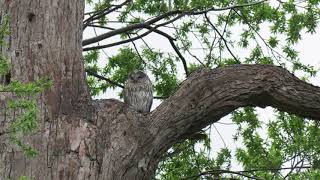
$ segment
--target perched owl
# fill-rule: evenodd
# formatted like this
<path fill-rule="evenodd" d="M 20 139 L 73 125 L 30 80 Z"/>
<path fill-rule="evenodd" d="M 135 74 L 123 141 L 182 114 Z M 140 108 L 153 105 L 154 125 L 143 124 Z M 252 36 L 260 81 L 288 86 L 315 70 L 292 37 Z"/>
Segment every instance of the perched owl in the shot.
<path fill-rule="evenodd" d="M 124 90 L 124 102 L 131 108 L 141 113 L 145 113 L 150 112 L 151 104 L 152 106 L 153 97 L 152 88 L 152 84 L 149 78 L 144 72 L 140 71 L 136 71 L 130 74 L 129 74 Z"/>

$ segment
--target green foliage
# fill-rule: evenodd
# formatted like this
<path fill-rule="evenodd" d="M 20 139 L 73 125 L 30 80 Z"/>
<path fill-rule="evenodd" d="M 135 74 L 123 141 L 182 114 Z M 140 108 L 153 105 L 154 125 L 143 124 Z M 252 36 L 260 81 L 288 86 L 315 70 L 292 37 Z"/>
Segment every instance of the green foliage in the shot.
<path fill-rule="evenodd" d="M 146 47 L 143 51 L 144 59 L 148 59 L 149 62 L 150 63 L 146 64 L 146 68 L 150 70 L 154 76 L 155 80 L 154 87 L 155 90 L 157 95 L 167 97 L 173 94 L 178 86 L 178 80 L 176 76 L 176 67 L 175 63 L 176 61 L 172 55 L 167 56 L 159 51 L 158 52 L 147 48 Z"/>
<path fill-rule="evenodd" d="M 85 64 L 86 68 L 92 70 L 93 72 L 97 72 L 104 76 L 109 77 L 114 81 L 119 83 L 124 84 L 126 80 L 129 73 L 135 70 L 143 70 L 145 66 L 144 62 L 140 58 L 137 53 L 133 51 L 133 49 L 127 47 L 123 47 L 125 48 L 120 49 L 118 54 L 114 56 L 110 57 L 108 63 L 103 67 L 99 69 L 96 63 L 99 56 L 99 54 L 97 51 L 92 51 L 85 55 Z M 94 78 L 89 78 L 88 83 L 91 88 L 91 95 L 96 95 L 107 90 L 107 88 L 116 88 L 116 85 L 100 81 Z"/>
<path fill-rule="evenodd" d="M 238 148 L 236 154 L 236 158 L 243 166 L 244 170 L 259 169 L 265 169 L 267 170 L 248 173 L 248 175 L 252 175 L 258 177 L 262 177 L 266 179 L 274 178 L 278 179 L 282 179 L 280 168 L 282 168 L 285 163 L 293 163 L 294 166 L 302 166 L 302 161 L 306 160 L 315 170 L 310 169 L 301 173 L 298 171 L 294 171 L 287 176 L 291 178 L 300 177 L 310 177 L 317 176 L 319 172 L 315 169 L 319 168 L 319 160 L 320 148 L 317 144 L 320 139 L 320 130 L 319 125 L 315 122 L 282 112 L 276 112 L 277 114 L 276 120 L 271 121 L 267 124 L 268 130 L 267 139 L 263 139 L 259 134 L 260 123 L 256 114 L 253 108 L 243 108 L 232 113 L 232 119 L 238 126 L 238 131 L 234 139 L 242 138 L 243 142 L 244 148 Z"/>
<path fill-rule="evenodd" d="M 252 64 L 273 64 L 273 59 L 270 57 L 264 56 L 264 55 L 260 46 L 258 46 L 252 50 L 250 56 L 247 58 L 246 59 L 245 63 Z"/>
<path fill-rule="evenodd" d="M 268 169 L 269 168 L 277 168 L 281 167 L 282 154 L 277 152 L 275 148 L 268 148 L 266 143 L 263 138 L 259 135 L 258 131 L 261 126 L 260 122 L 255 112 L 254 108 L 247 107 L 236 111 L 232 113 L 232 118 L 234 122 L 238 125 L 238 129 L 237 133 L 234 138 L 237 139 L 240 137 L 243 138 L 243 144 L 246 148 L 238 148 L 236 152 L 236 157 L 239 162 L 241 162 L 245 170 L 255 169 L 262 168 Z M 265 172 L 261 173 L 254 174 L 258 177 L 270 178 L 273 176 Z"/>
<path fill-rule="evenodd" d="M 85 68 L 90 71 L 96 73 L 98 73 L 100 70 L 97 65 L 98 59 L 100 55 L 99 51 L 95 50 L 91 51 L 88 52 L 88 53 L 84 55 Z M 105 83 L 98 81 L 93 77 L 89 76 L 87 79 L 87 83 L 90 88 L 90 92 L 92 96 L 99 94 L 99 92 L 104 91 L 105 91 L 106 87 L 102 88 L 104 85 L 105 87 Z"/>
<path fill-rule="evenodd" d="M 229 169 L 231 161 L 231 152 L 227 149 L 221 149 L 217 154 L 216 158 L 208 158 L 208 151 L 209 153 L 211 148 L 210 145 L 210 139 L 205 139 L 205 141 L 198 141 L 187 140 L 183 142 L 177 144 L 172 147 L 166 155 L 167 156 L 166 160 L 161 162 L 159 166 L 157 174 L 156 179 L 179 179 L 188 177 L 192 177 L 200 173 L 202 169 L 204 171 L 209 170 Z M 200 144 L 199 143 L 204 145 L 202 149 L 196 150 L 196 146 Z"/>
<path fill-rule="evenodd" d="M 118 54 L 109 58 L 107 64 L 102 68 L 98 68 L 97 62 L 99 55 L 98 51 L 91 51 L 84 55 L 85 65 L 86 69 L 100 74 L 111 79 L 116 82 L 120 84 L 124 84 L 126 80 L 129 73 L 136 70 L 150 71 L 154 76 L 155 81 L 154 86 L 155 93 L 159 96 L 163 96 L 166 97 L 171 95 L 175 91 L 178 86 L 178 80 L 176 76 L 176 71 L 175 58 L 171 55 L 166 55 L 158 51 L 153 50 L 144 47 L 142 56 L 136 52 L 132 48 L 126 47 L 120 48 Z M 100 81 L 90 76 L 87 80 L 91 91 L 91 95 L 97 95 L 102 92 L 105 92 L 109 88 L 115 88 L 118 86 L 106 82 Z M 148 63 L 143 60 L 148 58 Z"/>
<path fill-rule="evenodd" d="M 37 120 L 38 108 L 36 100 L 38 94 L 51 86 L 51 81 L 47 79 L 43 78 L 31 83 L 24 84 L 18 81 L 12 81 L 9 85 L 3 86 L 0 85 L 0 92 L 10 92 L 14 94 L 15 98 L 8 101 L 7 104 L 8 111 L 8 116 L 12 116 L 13 111 L 15 115 L 12 122 L 10 126 L 10 138 L 12 142 L 20 147 L 26 155 L 28 157 L 35 157 L 37 153 L 35 149 L 34 149 L 29 145 L 25 144 L 22 140 L 24 136 L 34 133 L 37 129 Z"/>
<path fill-rule="evenodd" d="M 272 35 L 268 41 L 269 45 L 273 48 L 277 47 L 277 46 L 279 42 L 279 41 L 276 37 L 272 37 Z"/>
<path fill-rule="evenodd" d="M 144 63 L 134 51 L 133 49 L 127 47 L 120 49 L 120 50 L 119 54 L 110 58 L 108 64 L 104 67 L 103 72 L 108 75 L 112 75 L 111 78 L 116 81 L 119 82 L 124 83 L 127 78 L 127 75 L 131 72 L 135 70 L 143 70 L 145 65 Z"/>
<path fill-rule="evenodd" d="M 285 155 L 287 159 L 294 156 L 298 154 L 300 156 L 308 160 L 309 163 L 315 168 L 319 168 L 320 156 L 320 148 L 317 144 L 320 139 L 320 132 L 319 123 L 311 120 L 306 120 L 302 118 L 282 112 L 277 112 L 277 120 L 269 124 L 268 135 L 269 133 L 270 138 L 274 139 L 274 143 L 277 145 L 283 146 L 277 150 L 281 151 Z M 284 146 L 282 145 L 287 144 Z"/>
<path fill-rule="evenodd" d="M 26 177 L 28 176 L 22 176 L 18 179 L 21 180 L 31 180 L 33 179 Z"/>

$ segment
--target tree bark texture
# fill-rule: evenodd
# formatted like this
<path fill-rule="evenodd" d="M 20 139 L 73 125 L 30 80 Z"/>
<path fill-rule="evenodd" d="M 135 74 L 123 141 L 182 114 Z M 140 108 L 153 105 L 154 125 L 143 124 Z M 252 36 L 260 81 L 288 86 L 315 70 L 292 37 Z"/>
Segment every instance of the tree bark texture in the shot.
<path fill-rule="evenodd" d="M 39 180 L 87 179 L 91 180 L 136 179 L 151 179 L 159 162 L 163 157 L 164 153 L 175 143 L 202 129 L 209 124 L 217 121 L 239 107 L 250 106 L 256 106 L 263 107 L 270 106 L 305 117 L 320 120 L 320 88 L 309 84 L 300 80 L 287 71 L 279 67 L 264 65 L 239 65 L 211 70 L 203 69 L 192 74 L 181 85 L 175 94 L 166 100 L 151 113 L 144 115 L 127 108 L 125 104 L 117 100 L 90 100 L 85 82 L 85 77 L 82 59 L 82 25 L 84 5 L 84 0 L 0 0 L 0 15 L 9 14 L 10 18 L 10 31 L 9 46 L 4 53 L 9 55 L 12 65 L 12 78 L 27 82 L 46 76 L 54 80 L 54 85 L 39 98 L 40 111 L 39 116 L 39 131 L 24 140 L 39 150 L 39 155 L 34 159 L 27 159 L 9 140 L 9 134 L 0 135 L 0 179 L 16 179 L 23 175 Z M 4 94 L 0 106 L 0 132 L 5 131 L 14 118 L 6 115 L 14 112 L 6 112 L 6 103 L 9 95 Z"/>

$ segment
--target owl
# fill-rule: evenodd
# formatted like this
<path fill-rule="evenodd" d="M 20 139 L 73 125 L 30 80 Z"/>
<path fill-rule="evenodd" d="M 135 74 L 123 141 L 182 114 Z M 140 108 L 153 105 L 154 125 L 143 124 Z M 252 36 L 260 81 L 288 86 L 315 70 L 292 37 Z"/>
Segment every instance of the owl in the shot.
<path fill-rule="evenodd" d="M 130 108 L 135 110 L 140 113 L 145 113 L 150 112 L 150 110 L 153 100 L 152 84 L 149 78 L 144 72 L 140 71 L 135 71 L 131 73 L 130 73 L 127 80 L 124 90 L 124 101 L 129 107 Z"/>

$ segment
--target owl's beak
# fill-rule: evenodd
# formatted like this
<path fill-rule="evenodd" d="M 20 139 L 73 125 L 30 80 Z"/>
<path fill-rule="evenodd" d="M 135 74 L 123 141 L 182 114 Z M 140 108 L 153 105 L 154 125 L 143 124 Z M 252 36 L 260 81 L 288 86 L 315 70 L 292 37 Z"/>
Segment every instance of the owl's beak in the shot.
<path fill-rule="evenodd" d="M 132 81 L 136 83 L 137 82 L 137 78 L 133 77 L 135 78 L 131 78 L 134 80 Z"/>

